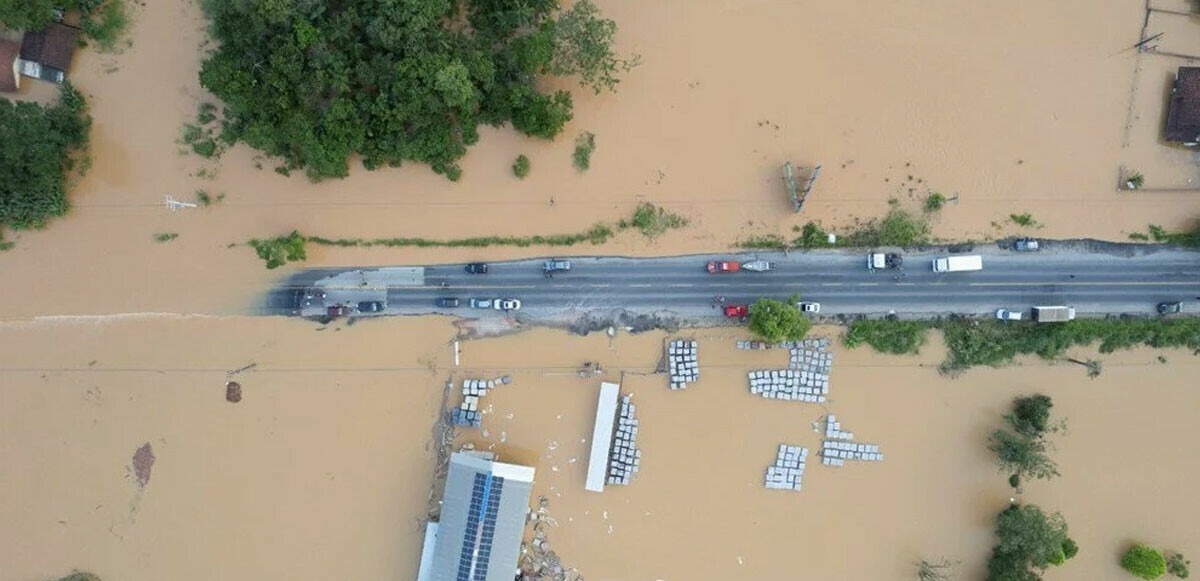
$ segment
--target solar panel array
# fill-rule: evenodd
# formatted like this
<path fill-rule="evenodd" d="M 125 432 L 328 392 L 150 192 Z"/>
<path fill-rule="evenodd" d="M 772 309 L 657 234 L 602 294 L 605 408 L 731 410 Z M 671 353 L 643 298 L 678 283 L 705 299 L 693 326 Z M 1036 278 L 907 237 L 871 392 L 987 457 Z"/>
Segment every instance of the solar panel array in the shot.
<path fill-rule="evenodd" d="M 485 581 L 490 557 L 504 479 L 488 473 L 477 473 L 474 478 L 471 498 L 456 581 Z"/>

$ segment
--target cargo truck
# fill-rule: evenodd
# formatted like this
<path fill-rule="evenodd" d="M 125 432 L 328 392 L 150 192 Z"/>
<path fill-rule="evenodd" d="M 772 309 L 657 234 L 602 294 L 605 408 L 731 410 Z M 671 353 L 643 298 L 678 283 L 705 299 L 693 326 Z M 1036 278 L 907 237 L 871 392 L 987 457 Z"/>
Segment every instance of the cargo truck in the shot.
<path fill-rule="evenodd" d="M 953 272 L 976 271 L 982 270 L 982 257 L 978 255 L 971 255 L 969 256 L 953 256 L 937 258 L 933 260 L 933 271 L 938 272 Z"/>
<path fill-rule="evenodd" d="M 1074 319 L 1076 314 L 1074 307 L 1062 306 L 1035 306 L 1032 308 L 1033 320 L 1037 322 L 1066 322 Z"/>

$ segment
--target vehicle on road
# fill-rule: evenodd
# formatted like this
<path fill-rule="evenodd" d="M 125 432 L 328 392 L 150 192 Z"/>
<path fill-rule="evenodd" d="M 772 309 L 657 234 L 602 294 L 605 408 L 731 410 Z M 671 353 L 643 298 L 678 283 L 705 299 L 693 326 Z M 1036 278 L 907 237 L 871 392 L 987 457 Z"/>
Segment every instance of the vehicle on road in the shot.
<path fill-rule="evenodd" d="M 1064 306 L 1034 306 L 1032 309 L 1033 320 L 1037 322 L 1066 322 L 1074 319 L 1076 315 L 1074 307 Z"/>
<path fill-rule="evenodd" d="M 520 300 L 513 298 L 506 299 L 496 299 L 493 303 L 493 309 L 505 311 L 520 310 L 522 304 Z"/>
<path fill-rule="evenodd" d="M 953 256 L 937 258 L 933 260 L 933 271 L 938 272 L 955 272 L 978 271 L 983 269 L 982 262 L 982 257 L 978 255 L 967 255 L 963 256 Z"/>
<path fill-rule="evenodd" d="M 1041 250 L 1038 240 L 1033 238 L 1021 238 L 1014 241 L 1014 250 L 1021 252 L 1033 252 Z"/>
<path fill-rule="evenodd" d="M 484 263 L 470 263 L 465 266 L 465 271 L 469 274 L 488 274 L 488 264 Z"/>
<path fill-rule="evenodd" d="M 802 312 L 811 313 L 819 313 L 821 308 L 820 303 L 814 302 L 798 302 L 797 306 Z"/>
<path fill-rule="evenodd" d="M 331 317 L 348 316 L 351 314 L 352 310 L 349 306 L 339 304 L 327 307 L 327 316 Z"/>
<path fill-rule="evenodd" d="M 731 318 L 743 318 L 748 316 L 748 306 L 743 304 L 739 304 L 737 305 L 728 305 L 724 307 L 724 316 Z"/>
<path fill-rule="evenodd" d="M 756 272 L 764 272 L 773 271 L 775 268 L 775 263 L 764 260 L 755 259 L 741 264 L 741 268 L 744 270 Z"/>
<path fill-rule="evenodd" d="M 739 271 L 741 268 L 741 264 L 737 261 L 708 261 L 706 268 L 707 272 L 712 273 L 730 273 Z"/>
<path fill-rule="evenodd" d="M 572 267 L 570 260 L 560 259 L 547 259 L 543 265 L 543 271 L 547 273 L 564 272 L 570 271 Z"/>
<path fill-rule="evenodd" d="M 435 306 L 442 308 L 455 308 L 459 307 L 460 303 L 460 299 L 453 297 L 440 297 L 435 300 Z"/>
<path fill-rule="evenodd" d="M 469 302 L 470 307 L 474 308 L 485 309 L 491 309 L 494 301 L 491 299 L 475 298 L 471 298 Z"/>
<path fill-rule="evenodd" d="M 362 301 L 358 303 L 358 311 L 365 313 L 376 313 L 384 311 L 384 303 L 379 301 Z"/>
<path fill-rule="evenodd" d="M 997 319 L 1004 320 L 1018 321 L 1022 319 L 1023 313 L 1019 311 L 1014 311 L 1002 308 L 997 310 L 995 314 Z"/>
<path fill-rule="evenodd" d="M 1162 315 L 1174 314 L 1182 312 L 1183 302 L 1175 301 L 1177 302 L 1162 302 L 1157 305 L 1157 312 Z"/>
<path fill-rule="evenodd" d="M 870 253 L 867 257 L 867 264 L 868 270 L 873 272 L 876 270 L 895 269 L 899 268 L 903 265 L 903 260 L 900 254 L 894 253 Z"/>

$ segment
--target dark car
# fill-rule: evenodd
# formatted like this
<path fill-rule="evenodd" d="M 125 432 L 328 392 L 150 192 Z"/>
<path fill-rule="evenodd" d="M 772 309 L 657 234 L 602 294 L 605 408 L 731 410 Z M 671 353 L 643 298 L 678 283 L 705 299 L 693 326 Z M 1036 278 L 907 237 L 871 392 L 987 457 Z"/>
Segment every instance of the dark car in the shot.
<path fill-rule="evenodd" d="M 363 301 L 358 303 L 358 308 L 359 312 L 368 313 L 376 313 L 384 310 L 384 304 L 379 301 Z"/>
<path fill-rule="evenodd" d="M 485 263 L 470 263 L 465 266 L 465 271 L 470 274 L 487 274 L 488 270 L 488 265 Z"/>
<path fill-rule="evenodd" d="M 435 306 L 443 308 L 457 308 L 460 304 L 460 299 L 453 297 L 442 297 L 435 300 Z"/>
<path fill-rule="evenodd" d="M 1179 313 L 1182 311 L 1182 302 L 1162 302 L 1157 305 L 1157 310 L 1159 314 L 1165 315 Z"/>

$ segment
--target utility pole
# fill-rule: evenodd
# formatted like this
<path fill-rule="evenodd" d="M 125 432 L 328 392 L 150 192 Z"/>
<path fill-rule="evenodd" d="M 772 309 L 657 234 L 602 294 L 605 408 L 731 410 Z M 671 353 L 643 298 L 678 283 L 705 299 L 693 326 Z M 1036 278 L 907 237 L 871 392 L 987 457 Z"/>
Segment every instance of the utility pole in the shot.
<path fill-rule="evenodd" d="M 165 198 L 165 203 L 166 207 L 173 211 L 181 209 L 196 208 L 198 204 L 178 201 L 167 195 Z"/>

